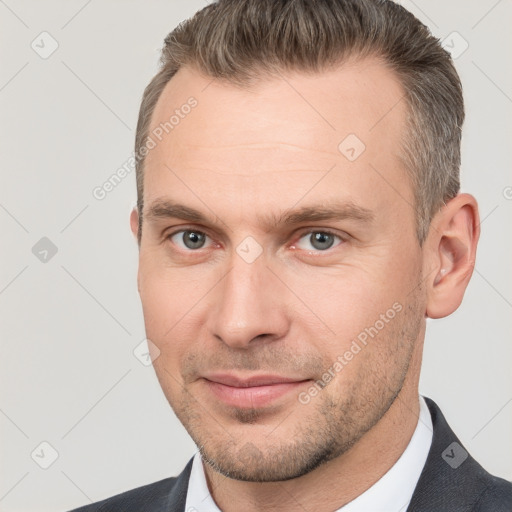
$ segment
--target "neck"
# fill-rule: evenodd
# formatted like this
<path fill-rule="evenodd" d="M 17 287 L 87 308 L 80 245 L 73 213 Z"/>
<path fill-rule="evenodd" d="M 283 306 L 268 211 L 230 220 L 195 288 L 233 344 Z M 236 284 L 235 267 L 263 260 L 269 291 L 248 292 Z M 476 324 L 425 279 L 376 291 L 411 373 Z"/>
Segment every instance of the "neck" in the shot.
<path fill-rule="evenodd" d="M 288 481 L 261 483 L 237 481 L 216 473 L 208 464 L 204 465 L 208 485 L 213 498 L 222 511 L 231 512 L 242 510 L 249 512 L 265 512 L 314 510 L 318 512 L 327 512 L 338 509 L 362 494 L 383 476 L 396 462 L 407 447 L 417 425 L 419 416 L 419 403 L 418 386 L 422 344 L 418 343 L 402 389 L 389 409 L 374 427 L 370 430 L 346 453 L 322 465 L 306 475 Z"/>

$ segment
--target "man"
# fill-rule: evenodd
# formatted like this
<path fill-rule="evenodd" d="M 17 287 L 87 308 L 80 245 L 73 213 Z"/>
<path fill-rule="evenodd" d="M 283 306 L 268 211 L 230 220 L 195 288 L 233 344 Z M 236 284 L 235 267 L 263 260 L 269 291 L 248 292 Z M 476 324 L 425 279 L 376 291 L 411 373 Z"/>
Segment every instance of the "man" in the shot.
<path fill-rule="evenodd" d="M 460 140 L 464 114 L 461 85 L 449 56 L 418 20 L 396 3 L 380 0 L 221 0 L 206 7 L 166 37 L 161 68 L 144 92 L 136 137 L 138 203 L 129 220 L 140 251 L 138 284 L 155 372 L 170 404 L 200 450 L 178 477 L 163 480 L 76 510 L 85 511 L 345 511 L 512 511 L 512 483 L 490 475 L 467 453 L 432 400 L 418 396 L 418 387 L 426 319 L 447 317 L 459 307 L 473 270 L 479 231 L 478 205 L 471 195 L 459 193 Z"/>

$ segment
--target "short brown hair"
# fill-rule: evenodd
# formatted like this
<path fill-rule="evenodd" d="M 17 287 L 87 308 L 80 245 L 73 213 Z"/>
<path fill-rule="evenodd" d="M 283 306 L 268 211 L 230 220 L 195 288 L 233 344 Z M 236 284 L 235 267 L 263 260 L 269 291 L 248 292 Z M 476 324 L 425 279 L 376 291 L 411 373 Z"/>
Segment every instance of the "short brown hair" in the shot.
<path fill-rule="evenodd" d="M 389 0 L 218 0 L 199 11 L 172 31 L 166 38 L 161 57 L 161 68 L 144 91 L 137 127 L 135 147 L 139 220 L 139 243 L 142 226 L 144 161 L 141 151 L 148 137 L 153 111 L 163 89 L 181 66 L 190 65 L 209 76 L 241 85 L 288 70 L 311 72 L 320 72 L 351 57 L 378 57 L 395 72 L 404 89 L 407 112 L 401 158 L 409 172 L 414 189 L 418 240 L 422 243 L 427 235 L 432 217 L 443 204 L 458 193 L 460 186 L 459 174 L 461 130 L 464 119 L 464 109 L 461 83 L 449 54 L 423 24 L 403 7 Z"/>

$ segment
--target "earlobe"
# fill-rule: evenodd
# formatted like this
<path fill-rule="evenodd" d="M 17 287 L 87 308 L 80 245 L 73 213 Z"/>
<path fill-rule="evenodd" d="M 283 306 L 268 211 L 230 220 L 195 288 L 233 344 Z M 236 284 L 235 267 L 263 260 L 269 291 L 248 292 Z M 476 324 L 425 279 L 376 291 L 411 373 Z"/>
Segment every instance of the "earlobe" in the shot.
<path fill-rule="evenodd" d="M 431 254 L 429 267 L 435 269 L 427 283 L 428 287 L 427 316 L 431 318 L 440 318 L 448 316 L 459 307 L 472 274 L 474 266 L 480 229 L 479 224 L 478 208 L 475 198 L 468 194 L 459 194 L 445 205 L 434 217 L 427 241 Z"/>

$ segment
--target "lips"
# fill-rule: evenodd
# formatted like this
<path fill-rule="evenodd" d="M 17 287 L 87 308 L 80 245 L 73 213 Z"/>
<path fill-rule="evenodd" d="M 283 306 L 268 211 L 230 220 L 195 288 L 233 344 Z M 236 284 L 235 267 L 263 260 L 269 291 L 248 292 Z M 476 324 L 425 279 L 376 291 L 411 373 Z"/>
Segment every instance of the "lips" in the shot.
<path fill-rule="evenodd" d="M 291 378 L 275 375 L 262 375 L 252 376 L 245 378 L 237 377 L 230 374 L 211 374 L 203 377 L 211 381 L 229 386 L 241 388 L 261 386 L 272 385 L 284 383 L 299 382 L 308 379 L 296 378 Z"/>
<path fill-rule="evenodd" d="M 203 377 L 207 387 L 210 393 L 219 400 L 228 405 L 244 408 L 258 408 L 268 405 L 295 390 L 296 391 L 307 383 L 310 379 L 284 377 L 276 375 L 257 375 L 244 378 L 230 374 L 210 374 Z"/>

